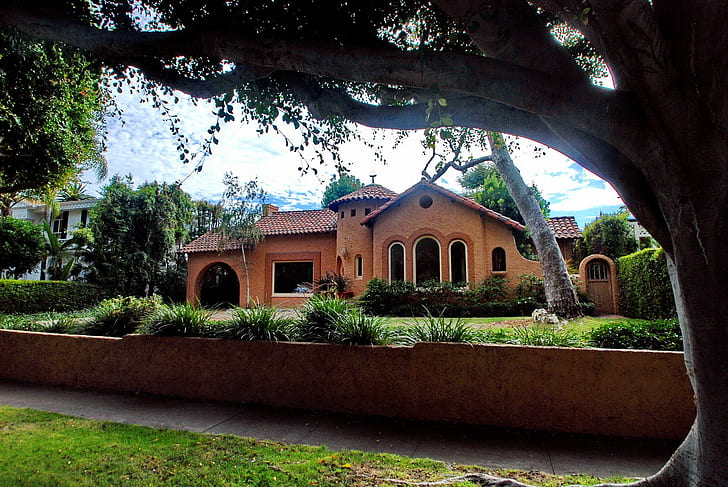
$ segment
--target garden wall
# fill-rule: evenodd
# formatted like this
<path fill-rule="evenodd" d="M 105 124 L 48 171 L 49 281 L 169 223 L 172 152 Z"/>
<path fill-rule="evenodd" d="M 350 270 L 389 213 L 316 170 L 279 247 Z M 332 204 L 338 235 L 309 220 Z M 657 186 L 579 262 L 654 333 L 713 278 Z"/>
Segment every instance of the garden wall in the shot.
<path fill-rule="evenodd" d="M 339 412 L 591 434 L 661 438 L 683 438 L 695 416 L 692 396 L 681 353 L 488 345 L 421 343 L 411 347 L 353 347 L 325 344 L 242 342 L 229 340 L 131 335 L 123 338 L 101 338 L 0 330 L 0 378 L 83 388 L 135 392 L 215 400 L 238 401 Z"/>

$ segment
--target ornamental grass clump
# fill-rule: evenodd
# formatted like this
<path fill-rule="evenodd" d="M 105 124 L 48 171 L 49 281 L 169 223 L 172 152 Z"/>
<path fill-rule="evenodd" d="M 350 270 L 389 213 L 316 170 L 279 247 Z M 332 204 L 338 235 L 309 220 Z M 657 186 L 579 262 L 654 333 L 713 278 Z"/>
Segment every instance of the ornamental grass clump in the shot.
<path fill-rule="evenodd" d="M 154 313 L 146 319 L 142 325 L 138 328 L 138 332 L 145 335 L 200 337 L 209 335 L 209 328 L 212 315 L 212 311 L 186 303 L 184 304 L 160 305 Z"/>
<path fill-rule="evenodd" d="M 99 336 L 121 337 L 127 334 L 134 333 L 139 326 L 156 311 L 161 304 L 160 297 L 156 296 L 141 298 L 127 296 L 104 300 L 92 310 L 92 318 L 79 324 L 71 331 L 76 334 Z"/>
<path fill-rule="evenodd" d="M 299 315 L 296 325 L 298 332 L 298 340 L 306 342 L 327 343 L 335 343 L 339 342 L 337 320 L 344 314 L 350 311 L 352 305 L 348 301 L 340 299 L 332 298 L 321 295 L 315 295 L 307 301 Z"/>
<path fill-rule="evenodd" d="M 268 306 L 254 306 L 250 308 L 234 307 L 230 320 L 218 330 L 216 336 L 222 338 L 249 341 L 294 341 L 296 337 L 296 330 L 293 319 L 280 316 L 275 308 Z"/>
<path fill-rule="evenodd" d="M 371 317 L 366 315 L 363 311 L 357 309 L 353 309 L 346 312 L 339 314 L 336 319 L 336 342 L 347 345 L 387 345 L 393 342 L 395 338 L 394 332 L 384 324 L 384 319 L 377 317 Z"/>
<path fill-rule="evenodd" d="M 446 318 L 441 315 L 437 317 L 430 315 L 422 320 L 415 320 L 414 323 L 404 329 L 401 336 L 400 341 L 406 345 L 413 345 L 418 342 L 458 342 L 473 343 L 478 341 L 478 335 L 475 329 L 467 325 L 459 318 Z"/>
<path fill-rule="evenodd" d="M 582 347 L 586 346 L 585 341 L 576 332 L 565 330 L 553 325 L 544 324 L 525 327 L 517 327 L 512 329 L 509 338 L 506 343 L 515 345 L 538 346 L 571 347 Z"/>

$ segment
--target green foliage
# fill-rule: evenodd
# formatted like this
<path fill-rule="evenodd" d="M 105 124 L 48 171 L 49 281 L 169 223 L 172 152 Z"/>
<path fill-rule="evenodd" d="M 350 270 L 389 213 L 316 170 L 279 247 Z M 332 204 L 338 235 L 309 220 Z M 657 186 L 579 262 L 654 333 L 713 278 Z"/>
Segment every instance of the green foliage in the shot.
<path fill-rule="evenodd" d="M 680 325 L 677 319 L 629 322 L 614 322 L 603 325 L 591 331 L 589 337 L 592 346 L 602 348 L 659 350 L 678 351 L 684 350 Z"/>
<path fill-rule="evenodd" d="M 183 304 L 161 305 L 156 308 L 153 313 L 144 319 L 142 324 L 135 330 L 139 333 L 148 335 L 165 336 L 178 336 L 199 337 L 209 335 L 210 320 L 213 312 L 204 308 L 200 308 L 188 303 Z"/>
<path fill-rule="evenodd" d="M 353 282 L 352 279 L 342 274 L 335 273 L 328 270 L 325 275 L 314 280 L 314 288 L 317 293 L 322 293 L 327 294 L 347 292 L 350 289 Z"/>
<path fill-rule="evenodd" d="M 651 319 L 676 317 L 675 301 L 667 268 L 664 251 L 660 249 L 647 249 L 619 258 L 617 262 L 620 314 L 629 317 Z"/>
<path fill-rule="evenodd" d="M 337 321 L 341 315 L 346 313 L 350 310 L 351 305 L 348 301 L 329 297 L 322 295 L 315 295 L 306 302 L 297 321 L 298 335 L 298 339 L 306 342 L 335 343 L 339 341 L 337 326 Z"/>
<path fill-rule="evenodd" d="M 512 329 L 508 343 L 516 345 L 541 346 L 570 347 L 583 347 L 585 344 L 583 339 L 576 332 L 565 330 L 553 325 L 544 324 L 525 327 L 516 327 Z"/>
<path fill-rule="evenodd" d="M 330 203 L 341 197 L 351 193 L 363 187 L 362 182 L 356 177 L 350 174 L 341 174 L 338 178 L 332 177 L 331 181 L 324 190 L 323 198 L 321 204 L 322 208 L 327 208 Z"/>
<path fill-rule="evenodd" d="M 536 307 L 545 307 L 545 298 L 543 294 L 543 287 L 534 286 L 534 295 L 527 294 L 528 287 L 523 287 L 520 297 L 508 298 L 505 279 L 494 277 L 481 282 L 473 290 L 459 283 L 455 285 L 448 282 L 439 283 L 434 281 L 416 287 L 413 283 L 402 281 L 388 281 L 376 278 L 368 282 L 366 289 L 359 302 L 367 314 L 385 316 L 419 316 L 426 309 L 435 314 L 451 317 L 483 316 L 508 316 L 529 315 Z M 524 278 L 531 282 L 533 276 Z"/>
<path fill-rule="evenodd" d="M 108 295 L 122 295 L 147 296 L 157 291 L 166 268 L 175 259 L 177 244 L 185 240 L 188 225 L 192 216 L 192 205 L 190 197 L 175 185 L 152 183 L 143 185 L 137 190 L 133 189 L 130 177 L 123 179 L 115 175 L 103 191 L 103 199 L 92 209 L 90 227 L 93 234 L 93 243 L 84 256 L 91 269 L 89 280 L 100 285 Z"/>
<path fill-rule="evenodd" d="M 518 283 L 515 290 L 517 300 L 530 301 L 537 303 L 545 303 L 546 301 L 544 282 L 543 278 L 528 274 L 518 275 Z"/>
<path fill-rule="evenodd" d="M 462 322 L 459 318 L 453 319 L 441 316 L 434 317 L 429 313 L 423 320 L 415 320 L 414 323 L 404 329 L 400 339 L 403 344 L 409 345 L 413 345 L 418 342 L 449 342 L 456 343 L 460 342 L 471 343 L 478 341 L 478 334 L 475 329 Z"/>
<path fill-rule="evenodd" d="M 73 233 L 71 238 L 62 241 L 53 231 L 47 221 L 43 221 L 43 236 L 45 240 L 45 255 L 47 258 L 47 264 L 46 271 L 50 280 L 67 280 L 71 277 L 74 264 L 76 263 L 76 252 L 85 244 L 89 242 L 87 232 L 83 229 Z"/>
<path fill-rule="evenodd" d="M 19 276 L 34 269 L 40 262 L 43 256 L 44 241 L 39 228 L 34 224 L 8 216 L 9 217 L 0 217 L 0 272 L 7 271 L 12 275 Z"/>
<path fill-rule="evenodd" d="M 82 169 L 94 168 L 103 173 L 105 166 L 96 132 L 102 125 L 102 114 L 106 100 L 100 81 L 100 65 L 78 51 L 59 44 L 35 41 L 13 31 L 2 29 L 0 33 L 0 151 L 3 155 L 3 162 L 0 166 L 0 193 L 15 193 L 28 190 L 54 191 L 72 178 Z"/>
<path fill-rule="evenodd" d="M 73 331 L 77 334 L 99 336 L 121 337 L 135 332 L 138 327 L 147 319 L 155 313 L 160 305 L 160 300 L 158 296 L 146 298 L 140 298 L 128 296 L 124 297 L 119 297 L 103 300 L 94 310 L 90 319 L 82 323 Z"/>
<path fill-rule="evenodd" d="M 622 256 L 635 252 L 638 248 L 638 243 L 628 222 L 628 212 L 621 212 L 613 214 L 604 214 L 587 225 L 583 232 L 583 239 L 576 242 L 575 253 L 576 259 L 579 261 L 591 254 L 603 254 L 614 260 Z"/>
<path fill-rule="evenodd" d="M 493 163 L 479 165 L 467 171 L 459 180 L 461 184 L 467 191 L 466 196 L 485 206 L 523 224 L 525 221 L 497 169 Z M 545 217 L 550 215 L 550 204 L 542 196 L 535 184 L 530 187 Z"/>
<path fill-rule="evenodd" d="M 392 343 L 395 339 L 395 334 L 392 329 L 386 326 L 382 318 L 368 316 L 362 311 L 358 309 L 350 309 L 342 313 L 338 314 L 335 321 L 336 329 L 336 334 L 335 339 L 337 343 L 348 345 L 386 345 Z"/>
<path fill-rule="evenodd" d="M 36 281 L 0 280 L 0 313 L 32 313 L 52 311 L 65 311 L 81 309 L 90 307 L 98 303 L 102 293 L 98 287 L 87 283 L 58 281 Z"/>
<path fill-rule="evenodd" d="M 296 339 L 297 333 L 292 319 L 280 316 L 275 308 L 268 306 L 255 306 L 248 308 L 237 307 L 233 309 L 231 319 L 217 332 L 217 336 L 221 338 L 249 341 L 292 341 Z"/>

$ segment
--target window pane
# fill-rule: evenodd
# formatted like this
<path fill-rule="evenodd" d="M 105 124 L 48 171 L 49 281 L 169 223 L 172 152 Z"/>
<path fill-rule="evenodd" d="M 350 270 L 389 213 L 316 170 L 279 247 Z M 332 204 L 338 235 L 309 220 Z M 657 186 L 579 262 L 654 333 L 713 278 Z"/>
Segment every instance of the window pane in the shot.
<path fill-rule="evenodd" d="M 390 281 L 404 281 L 405 277 L 404 264 L 404 246 L 400 244 L 395 244 L 390 247 Z"/>
<path fill-rule="evenodd" d="M 498 248 L 493 249 L 492 254 L 492 267 L 493 271 L 506 271 L 506 256 L 505 252 L 503 248 L 498 247 Z"/>
<path fill-rule="evenodd" d="M 607 275 L 606 262 L 599 260 L 594 261 L 590 262 L 587 268 L 587 275 L 588 279 L 593 280 L 607 280 Z"/>
<path fill-rule="evenodd" d="M 451 245 L 450 250 L 451 280 L 454 283 L 467 282 L 466 257 L 466 247 L 464 243 L 460 241 L 456 241 Z"/>
<path fill-rule="evenodd" d="M 415 248 L 416 284 L 419 284 L 425 281 L 433 280 L 440 281 L 440 264 L 439 245 L 433 238 L 424 238 L 417 243 Z"/>
<path fill-rule="evenodd" d="M 356 277 L 362 277 L 363 275 L 363 257 L 361 256 L 357 256 L 356 259 Z"/>
<path fill-rule="evenodd" d="M 276 262 L 274 265 L 274 294 L 306 293 L 311 292 L 311 288 L 313 280 L 313 262 Z"/>

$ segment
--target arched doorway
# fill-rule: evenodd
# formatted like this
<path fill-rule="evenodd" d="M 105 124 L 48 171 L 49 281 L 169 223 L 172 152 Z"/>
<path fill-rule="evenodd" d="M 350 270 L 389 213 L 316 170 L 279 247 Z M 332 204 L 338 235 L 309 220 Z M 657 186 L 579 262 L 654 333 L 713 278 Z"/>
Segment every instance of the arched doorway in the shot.
<path fill-rule="evenodd" d="M 207 307 L 211 307 L 226 308 L 239 305 L 240 293 L 240 284 L 236 273 L 229 265 L 222 263 L 217 263 L 208 267 L 202 276 L 200 290 L 200 305 Z"/>
<path fill-rule="evenodd" d="M 595 312 L 597 315 L 614 314 L 618 313 L 617 296 L 616 267 L 613 261 L 609 257 L 597 254 L 586 257 L 579 266 L 579 271 L 582 282 L 585 284 L 587 293 L 589 297 L 595 305 Z"/>

